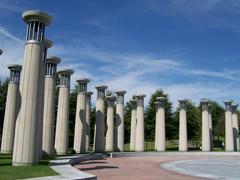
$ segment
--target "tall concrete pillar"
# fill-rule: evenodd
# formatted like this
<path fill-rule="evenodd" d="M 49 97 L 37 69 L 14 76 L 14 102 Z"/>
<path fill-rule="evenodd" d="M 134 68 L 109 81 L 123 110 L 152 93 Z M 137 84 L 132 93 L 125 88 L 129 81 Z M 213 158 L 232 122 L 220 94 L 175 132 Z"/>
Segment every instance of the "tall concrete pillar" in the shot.
<path fill-rule="evenodd" d="M 23 66 L 22 75 L 20 79 L 20 85 L 19 89 L 20 93 L 20 102 L 21 106 L 18 114 L 16 122 L 14 142 L 13 157 L 12 163 L 14 166 L 21 165 L 26 165 L 35 163 L 39 160 L 35 158 L 38 156 L 38 146 L 37 142 L 38 130 L 37 131 L 38 125 L 38 98 L 41 94 L 41 90 L 39 88 L 39 83 L 41 79 L 41 66 L 44 59 L 44 52 L 45 48 L 43 42 L 44 37 L 45 27 L 51 23 L 51 18 L 48 14 L 38 11 L 32 10 L 24 12 L 22 16 L 24 21 L 27 23 L 27 29 L 25 49 L 24 59 Z M 38 129 L 41 131 L 43 129 Z"/>
<path fill-rule="evenodd" d="M 134 98 L 136 98 L 137 104 L 137 108 L 136 115 L 137 119 L 136 132 L 136 140 L 135 151 L 139 152 L 144 151 L 144 99 L 145 95 L 139 94 L 141 95 L 135 95 Z"/>
<path fill-rule="evenodd" d="M 43 124 L 44 98 L 45 80 L 45 72 L 46 64 L 47 50 L 52 47 L 52 42 L 49 40 L 45 38 L 44 40 L 44 44 L 43 59 L 40 66 L 40 75 L 38 87 L 39 89 L 38 103 L 37 114 L 38 118 L 37 123 L 37 140 L 36 138 L 37 146 L 37 153 L 36 157 L 37 161 L 42 158 L 42 153 L 43 129 Z"/>
<path fill-rule="evenodd" d="M 91 81 L 88 79 L 79 79 L 78 81 L 77 79 L 78 87 L 78 92 L 77 99 L 76 112 L 75 123 L 74 142 L 74 149 L 76 152 L 77 153 L 85 153 L 86 151 L 86 100 L 87 84 Z"/>
<path fill-rule="evenodd" d="M 124 93 L 125 95 L 126 91 L 117 91 L 116 94 L 116 99 L 117 97 L 116 104 L 116 145 L 115 150 L 123 152 L 124 148 Z"/>
<path fill-rule="evenodd" d="M 201 100 L 202 114 L 202 151 L 210 151 L 211 147 L 210 146 L 210 139 L 209 122 L 209 100 L 205 99 L 203 99 Z"/>
<path fill-rule="evenodd" d="M 106 151 L 114 151 L 114 105 L 116 98 L 115 96 L 108 96 L 106 97 L 107 101 L 107 124 L 106 129 L 107 127 L 106 132 Z"/>
<path fill-rule="evenodd" d="M 63 155 L 67 154 L 68 149 L 69 133 L 69 100 L 70 82 L 70 78 L 74 71 L 70 69 L 63 69 L 65 70 L 58 71 L 59 79 L 59 95 L 58 102 L 57 119 L 56 123 L 55 142 L 55 148 L 57 155 Z"/>
<path fill-rule="evenodd" d="M 209 127 L 210 141 L 210 149 L 213 150 L 213 134 L 212 119 L 212 105 L 210 101 L 209 108 L 209 115 L 208 120 L 209 118 Z"/>
<path fill-rule="evenodd" d="M 225 151 L 234 151 L 234 147 L 233 134 L 233 130 L 232 113 L 232 106 L 231 108 L 232 101 L 226 101 L 224 102 L 225 104 Z"/>
<path fill-rule="evenodd" d="M 179 110 L 180 108 L 179 115 L 179 151 L 186 151 L 188 150 L 187 135 L 187 112 L 186 114 L 187 106 L 187 101 L 189 100 L 183 99 L 182 100 L 178 100 L 179 102 Z"/>
<path fill-rule="evenodd" d="M 6 104 L 5 111 L 4 119 L 2 136 L 1 147 L 1 153 L 12 153 L 13 149 L 14 132 L 15 128 L 15 124 L 18 111 L 17 107 L 19 95 L 19 85 L 20 75 L 22 67 L 23 66 L 19 65 L 11 64 L 13 65 L 8 65 L 8 69 L 10 70 L 10 74 L 8 88 Z"/>
<path fill-rule="evenodd" d="M 49 156 L 53 154 L 54 146 L 54 132 L 55 112 L 55 99 L 56 79 L 56 74 L 57 66 L 61 61 L 61 59 L 57 57 L 53 56 L 46 58 L 45 84 L 44 91 L 44 102 L 43 121 L 43 132 L 42 141 L 43 141 L 42 145 L 42 149 L 45 154 L 49 155 Z"/>
<path fill-rule="evenodd" d="M 239 134 L 239 128 L 238 117 L 237 110 L 238 104 L 233 104 L 232 107 L 232 115 L 233 129 L 234 145 L 234 151 L 239 151 L 240 149 Z"/>
<path fill-rule="evenodd" d="M 130 151 L 135 151 L 136 139 L 136 126 L 137 122 L 136 115 L 137 101 L 135 99 L 131 99 L 133 100 L 130 100 L 131 106 L 131 123 L 130 138 Z"/>
<path fill-rule="evenodd" d="M 96 86 L 97 92 L 96 110 L 96 119 L 94 137 L 94 152 L 104 152 L 105 148 L 104 138 L 105 134 L 105 101 L 104 103 L 105 95 L 105 91 L 107 88 L 107 86 L 103 85 L 99 85 L 101 86 Z"/>
<path fill-rule="evenodd" d="M 90 143 L 91 135 L 90 137 L 91 133 L 91 124 L 90 120 L 91 108 L 91 95 L 94 93 L 90 91 L 89 90 L 86 94 L 86 152 L 89 152 L 90 150 Z"/>
<path fill-rule="evenodd" d="M 165 107 L 166 97 L 157 97 L 156 99 L 158 102 L 157 106 L 156 119 L 156 123 L 155 140 L 155 149 L 158 151 L 164 151 L 166 150 L 165 143 L 166 139 L 165 130 Z"/>

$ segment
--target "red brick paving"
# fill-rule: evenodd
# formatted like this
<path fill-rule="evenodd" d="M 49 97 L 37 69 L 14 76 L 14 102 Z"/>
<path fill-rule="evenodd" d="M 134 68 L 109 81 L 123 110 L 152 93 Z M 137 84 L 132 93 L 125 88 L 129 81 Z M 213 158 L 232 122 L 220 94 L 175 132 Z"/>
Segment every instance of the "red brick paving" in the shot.
<path fill-rule="evenodd" d="M 101 160 L 95 160 L 84 162 L 74 167 L 78 169 L 86 172 L 92 174 L 97 175 L 97 179 L 102 180 L 160 180 L 200 180 L 205 178 L 199 178 L 177 173 L 172 171 L 170 171 L 160 168 L 160 164 L 163 163 L 173 161 L 182 160 L 195 159 L 199 159 L 214 158 L 213 156 L 209 157 L 205 156 L 186 156 L 182 155 L 181 158 L 178 154 L 178 156 L 168 156 L 146 157 L 129 157 L 109 158 Z"/>

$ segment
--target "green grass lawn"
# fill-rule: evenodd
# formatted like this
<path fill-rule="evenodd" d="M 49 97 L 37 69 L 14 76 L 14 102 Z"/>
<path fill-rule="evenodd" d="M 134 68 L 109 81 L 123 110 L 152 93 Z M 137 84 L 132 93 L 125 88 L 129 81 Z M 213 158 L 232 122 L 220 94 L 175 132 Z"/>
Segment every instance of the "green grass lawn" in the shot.
<path fill-rule="evenodd" d="M 44 176 L 48 176 L 59 175 L 55 171 L 50 168 L 49 164 L 49 160 L 43 160 L 38 163 L 40 164 L 29 166 L 21 166 L 15 167 L 11 166 L 12 156 L 8 154 L 0 154 L 0 179 L 7 180 L 11 180 L 27 178 L 40 177 Z"/>

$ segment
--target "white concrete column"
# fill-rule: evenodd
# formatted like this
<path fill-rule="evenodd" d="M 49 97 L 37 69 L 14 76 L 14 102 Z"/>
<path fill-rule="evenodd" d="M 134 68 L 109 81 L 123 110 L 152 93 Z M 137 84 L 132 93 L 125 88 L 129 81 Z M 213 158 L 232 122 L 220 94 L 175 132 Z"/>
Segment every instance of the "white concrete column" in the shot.
<path fill-rule="evenodd" d="M 209 122 L 209 100 L 205 99 L 203 99 L 201 100 L 202 114 L 202 151 L 210 151 L 211 147 L 210 146 L 210 139 Z"/>
<path fill-rule="evenodd" d="M 13 65 L 8 65 L 8 69 L 10 70 L 10 75 L 8 87 L 7 97 L 5 111 L 4 118 L 2 135 L 1 148 L 1 153 L 12 153 L 13 149 L 14 132 L 15 128 L 15 124 L 18 111 L 17 106 L 19 95 L 19 85 L 20 75 L 22 67 L 21 65 L 11 64 Z"/>
<path fill-rule="evenodd" d="M 77 98 L 76 113 L 75 122 L 74 141 L 74 149 L 76 152 L 77 153 L 85 153 L 86 151 L 86 100 L 87 84 L 91 81 L 88 79 L 79 79 L 78 81 L 77 79 L 78 87 L 78 93 Z"/>
<path fill-rule="evenodd" d="M 46 58 L 45 84 L 44 91 L 44 96 L 43 125 L 42 146 L 43 153 L 44 153 L 50 156 L 53 154 L 54 146 L 54 132 L 55 112 L 55 99 L 56 79 L 56 74 L 57 66 L 61 61 L 61 59 L 57 57 L 53 56 Z"/>
<path fill-rule="evenodd" d="M 107 127 L 106 132 L 106 151 L 114 151 L 114 105 L 116 98 L 115 96 L 108 96 L 106 97 L 107 101 L 107 124 L 106 129 Z"/>
<path fill-rule="evenodd" d="M 210 149 L 213 150 L 213 134 L 212 119 L 212 106 L 210 101 L 209 108 L 209 118 L 208 116 L 209 122 L 209 127 L 210 141 Z"/>
<path fill-rule="evenodd" d="M 42 72 L 41 67 L 44 60 L 44 52 L 45 48 L 43 43 L 45 26 L 49 25 L 51 22 L 51 17 L 45 13 L 38 11 L 31 10 L 24 12 L 22 16 L 24 21 L 28 24 L 26 39 L 24 59 L 23 66 L 22 75 L 20 79 L 20 85 L 19 89 L 20 93 L 20 109 L 17 118 L 16 122 L 14 142 L 13 157 L 12 163 L 14 166 L 21 165 L 26 165 L 35 163 L 39 160 L 35 157 L 38 157 L 38 148 L 39 148 L 37 139 L 39 131 L 43 131 L 38 125 L 38 113 L 39 101 L 38 97 L 42 95 L 39 88 L 39 84 L 41 80 L 41 74 Z"/>
<path fill-rule="evenodd" d="M 131 106 L 131 123 L 130 138 L 130 151 L 135 151 L 136 139 L 136 123 L 137 125 L 136 119 L 137 121 L 136 117 L 136 113 L 137 103 L 135 99 L 131 99 L 133 100 L 130 100 Z"/>
<path fill-rule="evenodd" d="M 90 91 L 86 93 L 86 152 L 89 152 L 90 150 L 90 143 L 91 135 L 90 137 L 91 133 L 91 123 L 90 119 L 91 109 L 91 95 L 94 93 Z"/>
<path fill-rule="evenodd" d="M 165 143 L 166 139 L 165 128 L 165 107 L 166 97 L 157 97 L 156 99 L 158 102 L 157 106 L 156 119 L 156 123 L 155 140 L 155 149 L 158 151 L 165 151 L 166 149 Z"/>
<path fill-rule="evenodd" d="M 40 77 L 38 85 L 39 93 L 38 100 L 37 117 L 38 117 L 37 124 L 37 135 L 36 139 L 37 145 L 37 149 L 36 159 L 37 161 L 41 159 L 43 150 L 42 152 L 43 130 L 43 124 L 44 98 L 45 80 L 45 75 L 46 61 L 47 53 L 48 49 L 52 47 L 52 43 L 50 40 L 46 39 L 44 39 L 44 44 L 43 59 L 40 66 Z"/>
<path fill-rule="evenodd" d="M 126 91 L 117 91 L 116 94 L 116 99 L 117 97 L 116 104 L 116 129 L 116 144 L 115 151 L 118 151 L 123 152 L 124 150 L 124 93 L 125 95 Z"/>
<path fill-rule="evenodd" d="M 225 104 L 225 151 L 234 151 L 234 147 L 233 134 L 233 130 L 232 113 L 232 106 L 231 108 L 232 101 L 226 101 L 224 102 Z"/>
<path fill-rule="evenodd" d="M 186 112 L 187 106 L 187 100 L 185 99 L 181 99 L 183 100 L 178 100 L 179 102 L 179 151 L 186 151 L 188 150 L 187 135 L 187 116 Z"/>
<path fill-rule="evenodd" d="M 69 133 L 69 101 L 70 81 L 70 76 L 74 73 L 73 70 L 69 69 L 63 69 L 65 70 L 58 71 L 59 79 L 59 95 L 58 102 L 57 119 L 56 123 L 55 142 L 55 148 L 57 155 L 63 155 L 67 154 L 68 149 Z"/>
<path fill-rule="evenodd" d="M 239 134 L 239 128 L 238 117 L 237 110 L 238 104 L 233 104 L 232 107 L 232 115 L 233 129 L 234 145 L 234 151 L 239 151 L 240 149 Z"/>
<path fill-rule="evenodd" d="M 104 138 L 105 136 L 105 101 L 104 103 L 105 95 L 105 91 L 107 88 L 107 86 L 103 85 L 99 85 L 101 86 L 96 86 L 97 92 L 96 110 L 96 119 L 94 137 L 94 152 L 104 152 L 105 148 Z"/>
<path fill-rule="evenodd" d="M 137 119 L 136 132 L 136 140 L 135 151 L 140 152 L 144 151 L 144 99 L 145 95 L 135 95 L 134 98 L 136 98 L 137 104 L 137 108 L 136 115 Z"/>

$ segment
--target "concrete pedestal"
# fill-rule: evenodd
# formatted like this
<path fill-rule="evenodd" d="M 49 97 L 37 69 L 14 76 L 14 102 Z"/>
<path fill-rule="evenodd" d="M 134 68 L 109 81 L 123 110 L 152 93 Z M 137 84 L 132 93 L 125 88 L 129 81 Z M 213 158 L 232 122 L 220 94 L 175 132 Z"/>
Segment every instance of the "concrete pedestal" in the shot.
<path fill-rule="evenodd" d="M 130 101 L 132 109 L 131 112 L 131 123 L 130 138 L 130 151 L 135 151 L 136 137 L 136 122 L 137 124 L 136 119 L 136 100 L 133 99 Z"/>
<path fill-rule="evenodd" d="M 228 152 L 234 151 L 234 147 L 233 134 L 233 130 L 232 113 L 232 106 L 231 108 L 232 101 L 228 101 L 224 102 L 225 104 L 225 151 L 230 151 Z"/>
<path fill-rule="evenodd" d="M 20 74 L 22 67 L 23 66 L 17 65 L 9 65 L 8 67 L 10 70 L 10 80 L 9 80 L 7 96 L 5 111 L 3 127 L 2 135 L 1 148 L 1 153 L 12 153 L 13 149 L 14 132 L 15 128 L 15 124 L 18 111 L 17 107 L 19 95 L 19 82 Z"/>
<path fill-rule="evenodd" d="M 185 99 L 181 100 L 177 100 L 179 101 L 179 109 L 180 107 L 179 116 L 179 151 L 186 151 L 188 150 L 187 141 L 187 117 L 186 112 L 187 104 L 187 100 Z"/>
<path fill-rule="evenodd" d="M 145 95 L 135 95 L 134 97 L 136 98 L 137 104 L 137 110 L 136 115 L 137 119 L 136 132 L 136 140 L 135 151 L 139 152 L 144 151 L 144 99 Z"/>

